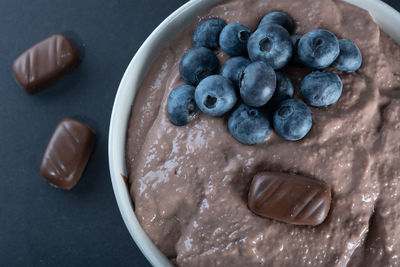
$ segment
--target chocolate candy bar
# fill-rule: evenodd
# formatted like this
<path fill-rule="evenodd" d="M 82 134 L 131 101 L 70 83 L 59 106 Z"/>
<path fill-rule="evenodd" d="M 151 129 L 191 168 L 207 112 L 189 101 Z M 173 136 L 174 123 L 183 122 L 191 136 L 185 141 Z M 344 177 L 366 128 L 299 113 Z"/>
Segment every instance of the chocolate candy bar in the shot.
<path fill-rule="evenodd" d="M 18 83 L 27 93 L 32 94 L 41 91 L 74 70 L 80 63 L 80 57 L 78 52 L 69 40 L 62 35 L 54 35 L 40 42 L 24 52 L 13 62 L 13 69 L 14 75 Z"/>
<path fill-rule="evenodd" d="M 52 136 L 43 157 L 40 169 L 43 176 L 50 184 L 63 189 L 72 189 L 79 180 L 83 172 L 93 148 L 95 139 L 95 133 L 86 125 L 78 121 L 70 119 L 65 119 L 60 122 Z"/>
<path fill-rule="evenodd" d="M 330 208 L 331 198 L 331 193 L 330 189 L 324 182 L 306 177 L 302 176 L 276 172 L 264 172 L 256 175 L 253 179 L 250 188 L 248 198 L 248 207 L 255 213 L 261 216 L 283 222 L 300 225 L 309 225 L 314 226 L 322 223 L 328 214 Z"/>

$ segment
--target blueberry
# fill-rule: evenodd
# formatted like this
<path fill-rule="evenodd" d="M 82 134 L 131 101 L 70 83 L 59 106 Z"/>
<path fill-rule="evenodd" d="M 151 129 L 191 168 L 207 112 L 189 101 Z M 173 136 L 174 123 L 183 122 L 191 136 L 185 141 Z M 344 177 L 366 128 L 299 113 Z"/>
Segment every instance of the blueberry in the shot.
<path fill-rule="evenodd" d="M 169 95 L 168 100 L 168 116 L 171 122 L 175 125 L 179 126 L 183 126 L 192 120 L 199 110 L 195 102 L 194 97 L 195 87 L 188 85 L 180 85 L 172 90 Z"/>
<path fill-rule="evenodd" d="M 218 59 L 215 55 L 210 49 L 203 47 L 192 48 L 192 49 L 185 53 L 180 62 L 179 69 L 180 74 L 183 80 L 188 83 L 192 85 L 196 85 L 203 79 L 208 76 L 216 73 L 218 69 L 219 63 Z"/>
<path fill-rule="evenodd" d="M 241 75 L 244 70 L 251 62 L 248 58 L 243 57 L 239 56 L 241 57 L 233 57 L 227 60 L 223 66 L 222 67 L 221 71 L 221 75 L 228 78 L 238 87 L 239 87 L 239 82 Z"/>
<path fill-rule="evenodd" d="M 269 65 L 262 61 L 257 61 L 252 63 L 247 66 L 242 74 L 240 81 L 240 93 L 241 97 L 245 104 L 255 107 L 260 107 L 266 104 L 270 100 L 274 93 L 276 85 L 276 76 L 275 72 Z"/>
<path fill-rule="evenodd" d="M 309 67 L 317 69 L 322 69 L 327 67 L 333 63 L 338 56 L 340 51 L 339 46 L 338 40 L 334 34 L 326 30 L 313 30 L 304 35 L 300 40 L 298 46 L 298 54 L 299 58 L 303 64 Z"/>
<path fill-rule="evenodd" d="M 296 141 L 302 139 L 310 130 L 312 126 L 312 118 L 311 113 L 309 109 L 306 104 L 301 101 L 297 99 L 287 99 L 280 104 L 274 114 L 273 119 L 273 125 L 276 133 L 284 139 L 292 141 Z"/>
<path fill-rule="evenodd" d="M 340 53 L 336 60 L 333 62 L 332 67 L 333 67 L 340 71 L 353 72 L 359 69 L 362 63 L 362 57 L 361 52 L 357 46 L 351 40 L 345 39 L 344 39 L 339 40 Z"/>
<path fill-rule="evenodd" d="M 291 57 L 292 53 L 292 45 L 289 34 L 282 26 L 274 24 L 268 24 L 263 27 L 258 29 L 251 35 L 247 46 L 249 57 L 252 61 L 263 61 L 269 64 L 275 69 L 279 69 L 283 67 L 287 64 Z"/>
<path fill-rule="evenodd" d="M 215 49 L 219 47 L 219 37 L 220 33 L 222 30 L 226 25 L 226 24 L 223 20 L 219 19 L 209 19 L 199 24 L 196 28 L 193 37 L 193 46 L 196 47 L 206 47 L 211 49 Z"/>
<path fill-rule="evenodd" d="M 305 101 L 309 105 L 317 107 L 326 106 L 330 105 L 334 103 L 340 98 L 342 91 L 343 86 L 340 77 L 336 74 L 332 72 L 324 71 L 315 71 L 306 76 L 302 81 L 300 90 L 302 97 Z"/>
<path fill-rule="evenodd" d="M 272 97 L 268 103 L 268 106 L 272 107 L 276 107 L 277 106 L 284 100 L 290 98 L 292 98 L 294 93 L 294 89 L 293 85 L 289 76 L 281 72 L 276 72 L 276 88 L 274 93 Z"/>
<path fill-rule="evenodd" d="M 242 103 L 238 108 L 233 111 L 228 120 L 228 128 L 233 137 L 243 144 L 247 145 L 251 145 L 263 142 L 265 140 L 269 137 L 272 131 L 270 123 L 267 115 L 261 110 L 256 108 L 250 107 Z"/>
<path fill-rule="evenodd" d="M 200 110 L 209 115 L 214 116 L 222 116 L 227 112 L 232 109 L 236 102 L 237 98 L 235 92 L 235 87 L 233 83 L 227 78 L 223 76 L 219 75 L 213 75 L 206 78 L 199 83 L 195 90 L 195 100 Z"/>
<path fill-rule="evenodd" d="M 293 45 L 292 56 L 290 60 L 290 64 L 294 66 L 299 66 L 297 67 L 303 66 L 303 65 L 300 60 L 298 54 L 298 44 L 302 36 L 298 35 L 293 35 L 289 38 L 291 38 L 292 44 Z"/>
<path fill-rule="evenodd" d="M 222 50 L 226 53 L 231 56 L 241 56 L 247 54 L 247 43 L 249 38 L 251 34 L 251 30 L 246 26 L 240 23 L 232 23 L 225 26 L 221 32 L 219 40 L 220 46 Z"/>
<path fill-rule="evenodd" d="M 268 24 L 276 24 L 280 25 L 286 29 L 289 33 L 293 32 L 294 27 L 294 23 L 291 17 L 287 14 L 283 12 L 276 11 L 274 12 L 269 13 L 263 17 L 259 24 L 259 27 L 262 27 Z"/>

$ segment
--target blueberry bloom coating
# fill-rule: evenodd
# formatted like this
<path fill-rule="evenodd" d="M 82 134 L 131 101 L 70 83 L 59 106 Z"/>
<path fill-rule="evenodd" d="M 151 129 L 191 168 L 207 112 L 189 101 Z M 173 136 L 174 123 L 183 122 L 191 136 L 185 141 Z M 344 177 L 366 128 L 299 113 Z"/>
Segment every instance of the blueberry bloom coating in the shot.
<path fill-rule="evenodd" d="M 248 145 L 252 145 L 263 142 L 265 140 L 269 137 L 272 131 L 270 123 L 267 114 L 259 109 L 248 106 L 242 103 L 238 108 L 233 111 L 228 120 L 228 128 L 233 137 L 237 140 L 243 144 Z"/>
<path fill-rule="evenodd" d="M 183 80 L 189 84 L 193 85 L 197 85 L 201 80 L 208 76 L 216 73 L 218 69 L 219 63 L 218 59 L 215 55 L 210 49 L 203 47 L 191 48 L 187 53 L 185 53 L 180 62 L 179 69 L 180 74 Z"/>
<path fill-rule="evenodd" d="M 243 24 L 239 23 L 232 23 L 225 26 L 221 32 L 219 40 L 220 46 L 222 50 L 226 53 L 231 56 L 243 56 L 247 55 L 247 43 L 249 38 L 251 34 L 251 30 Z"/>
<path fill-rule="evenodd" d="M 258 29 L 251 35 L 247 46 L 249 57 L 252 61 L 264 61 L 275 69 L 280 69 L 284 67 L 289 61 L 292 55 L 292 43 L 290 37 L 288 33 L 282 26 L 275 24 L 268 24 Z"/>
<path fill-rule="evenodd" d="M 281 103 L 275 112 L 273 118 L 273 125 L 276 133 L 284 139 L 291 141 L 296 141 L 302 139 L 310 130 L 312 126 L 312 118 L 311 113 L 306 104 L 301 101 L 297 99 L 289 99 L 282 102 Z"/>
<path fill-rule="evenodd" d="M 193 46 L 196 47 L 206 47 L 211 49 L 215 49 L 219 47 L 219 37 L 220 33 L 222 30 L 226 25 L 225 21 L 224 21 L 220 19 L 209 19 L 199 24 L 196 28 L 193 37 Z"/>
<path fill-rule="evenodd" d="M 252 62 L 249 59 L 245 57 L 240 56 L 238 57 L 233 57 L 227 60 L 221 69 L 221 75 L 228 78 L 238 87 L 239 87 L 239 83 L 241 75 L 246 67 Z"/>
<path fill-rule="evenodd" d="M 327 106 L 332 104 L 336 102 L 340 98 L 342 91 L 343 86 L 340 77 L 336 74 L 332 72 L 324 71 L 315 71 L 306 76 L 302 81 L 300 90 L 302 97 L 306 103 L 312 106 L 318 107 Z"/>
<path fill-rule="evenodd" d="M 195 102 L 194 97 L 195 87 L 188 85 L 180 85 L 172 90 L 169 95 L 168 100 L 168 116 L 170 121 L 175 125 L 179 126 L 183 126 L 190 122 L 195 116 L 199 110 Z"/>
<path fill-rule="evenodd" d="M 223 76 L 219 75 L 213 75 L 206 78 L 199 83 L 195 90 L 195 99 L 196 103 L 200 110 L 207 114 L 211 116 L 221 116 L 231 110 L 236 103 L 237 99 L 235 92 L 235 87 L 233 83 L 227 78 Z"/>
<path fill-rule="evenodd" d="M 260 107 L 266 104 L 270 100 L 273 95 L 275 91 L 276 85 L 276 76 L 275 72 L 269 65 L 262 61 L 258 61 L 250 64 L 246 67 L 242 75 L 240 82 L 240 94 L 242 99 L 244 103 L 250 106 L 256 107 Z"/>
<path fill-rule="evenodd" d="M 311 31 L 302 36 L 298 44 L 298 50 L 297 50 L 300 61 L 305 65 L 311 68 L 317 69 L 321 69 L 325 68 L 329 66 L 335 61 L 338 56 L 340 51 L 339 46 L 339 42 L 334 34 L 326 30 L 319 30 L 321 29 Z"/>
<path fill-rule="evenodd" d="M 268 103 L 268 106 L 273 107 L 275 107 L 279 105 L 282 101 L 293 97 L 294 93 L 294 87 L 291 80 L 289 76 L 284 73 L 280 72 L 276 72 L 276 80 L 277 80 L 276 84 L 276 88 L 274 94 Z"/>
<path fill-rule="evenodd" d="M 277 24 L 285 28 L 289 33 L 293 32 L 294 27 L 294 23 L 292 18 L 287 14 L 283 12 L 277 11 L 273 12 L 271 12 L 265 15 L 261 21 L 260 22 L 258 27 L 262 27 L 268 24 Z"/>
<path fill-rule="evenodd" d="M 360 67 L 362 63 L 362 55 L 360 50 L 355 44 L 353 41 L 346 39 L 339 40 L 340 53 L 336 60 L 333 62 L 332 67 L 333 67 L 338 70 L 342 71 L 351 72 L 357 71 Z"/>

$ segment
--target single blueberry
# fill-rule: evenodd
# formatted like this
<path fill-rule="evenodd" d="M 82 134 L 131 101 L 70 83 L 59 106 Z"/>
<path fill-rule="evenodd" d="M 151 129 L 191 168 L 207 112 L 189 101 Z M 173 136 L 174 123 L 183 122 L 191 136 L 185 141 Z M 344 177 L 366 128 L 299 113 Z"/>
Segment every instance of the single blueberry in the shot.
<path fill-rule="evenodd" d="M 220 19 L 209 19 L 199 24 L 196 28 L 193 37 L 193 46 L 196 47 L 206 47 L 211 49 L 215 49 L 219 47 L 219 37 L 220 33 L 222 30 L 226 25 L 225 21 L 224 21 Z"/>
<path fill-rule="evenodd" d="M 277 109 L 274 113 L 273 120 L 273 125 L 276 132 L 281 137 L 286 140 L 295 141 L 302 139 L 310 130 L 312 126 L 312 118 L 311 113 L 309 109 L 305 103 L 297 99 L 288 99 L 280 103 Z"/>
<path fill-rule="evenodd" d="M 340 51 L 339 46 L 338 40 L 334 34 L 326 30 L 313 30 L 302 36 L 298 44 L 298 50 L 297 50 L 299 58 L 303 64 L 311 68 L 320 69 L 326 68 L 333 63 L 338 56 Z"/>
<path fill-rule="evenodd" d="M 240 23 L 232 23 L 225 26 L 221 32 L 220 35 L 219 41 L 221 49 L 226 53 L 231 56 L 242 56 L 247 54 L 247 43 L 249 38 L 251 34 L 251 30 L 246 26 Z"/>
<path fill-rule="evenodd" d="M 362 57 L 360 49 L 357 47 L 353 41 L 346 39 L 339 40 L 340 53 L 336 60 L 333 62 L 332 67 L 333 67 L 340 71 L 353 72 L 359 69 L 362 63 Z"/>
<path fill-rule="evenodd" d="M 243 57 L 239 56 L 241 57 L 233 57 L 227 60 L 221 69 L 221 75 L 228 78 L 238 87 L 239 87 L 239 82 L 241 75 L 244 70 L 251 62 L 248 58 Z"/>
<path fill-rule="evenodd" d="M 340 77 L 336 74 L 332 72 L 324 71 L 315 71 L 306 76 L 302 81 L 300 90 L 302 97 L 305 101 L 309 105 L 317 107 L 326 106 L 330 105 L 334 103 L 340 98 L 342 91 L 343 86 Z"/>
<path fill-rule="evenodd" d="M 268 102 L 268 106 L 273 107 L 275 107 L 279 105 L 282 101 L 293 97 L 294 93 L 294 87 L 291 80 L 289 76 L 284 73 L 280 72 L 276 72 L 276 88 L 274 93 L 272 97 Z"/>
<path fill-rule="evenodd" d="M 180 74 L 183 80 L 189 84 L 193 85 L 197 85 L 201 80 L 208 76 L 216 73 L 218 69 L 219 62 L 216 56 L 210 49 L 203 47 L 191 48 L 187 53 L 185 53 L 180 62 L 179 69 Z"/>
<path fill-rule="evenodd" d="M 219 75 L 213 75 L 206 78 L 199 83 L 195 90 L 195 100 L 200 110 L 209 115 L 214 116 L 222 116 L 227 112 L 232 109 L 236 102 L 237 98 L 235 92 L 235 87 L 233 83 L 227 78 L 223 76 Z"/>
<path fill-rule="evenodd" d="M 247 145 L 251 145 L 263 142 L 265 140 L 269 137 L 272 131 L 270 123 L 267 114 L 263 111 L 259 109 L 247 106 L 246 104 L 242 104 L 234 110 L 230 116 L 228 120 L 228 128 L 233 137 L 243 144 Z"/>
<path fill-rule="evenodd" d="M 292 45 L 289 34 L 282 26 L 275 24 L 268 24 L 258 29 L 250 36 L 247 47 L 248 51 L 249 57 L 252 61 L 263 61 L 267 63 L 273 67 L 271 68 L 278 69 L 283 68 L 287 64 L 290 59 L 292 55 Z"/>
<path fill-rule="evenodd" d="M 298 44 L 302 36 L 298 35 L 293 35 L 290 37 L 292 42 L 293 47 L 292 52 L 292 56 L 290 60 L 290 63 L 291 65 L 300 67 L 303 66 L 303 65 L 299 58 L 298 53 Z"/>
<path fill-rule="evenodd" d="M 190 122 L 195 116 L 199 110 L 196 104 L 194 99 L 195 87 L 188 85 L 180 85 L 172 90 L 169 95 L 168 100 L 168 116 L 170 121 L 175 125 L 179 126 L 183 126 Z"/>
<path fill-rule="evenodd" d="M 294 23 L 291 17 L 287 14 L 283 12 L 282 12 L 277 11 L 266 14 L 260 22 L 258 27 L 262 27 L 268 24 L 276 24 L 280 25 L 286 29 L 289 33 L 293 32 L 294 27 Z"/>
<path fill-rule="evenodd" d="M 276 75 L 274 70 L 269 65 L 262 61 L 257 61 L 248 65 L 243 72 L 240 81 L 240 93 L 241 97 L 245 104 L 255 107 L 260 107 L 266 104 L 270 100 L 274 93 L 276 86 Z"/>

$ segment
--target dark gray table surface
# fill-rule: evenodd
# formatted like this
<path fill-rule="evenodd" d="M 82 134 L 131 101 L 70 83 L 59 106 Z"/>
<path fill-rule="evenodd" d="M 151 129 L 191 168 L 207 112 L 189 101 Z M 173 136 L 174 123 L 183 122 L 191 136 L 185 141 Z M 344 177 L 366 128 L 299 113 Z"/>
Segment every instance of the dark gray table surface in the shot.
<path fill-rule="evenodd" d="M 0 266 L 149 266 L 147 261 L 135 245 L 124 225 L 114 198 L 109 175 L 107 149 L 108 126 L 114 98 L 120 80 L 126 67 L 140 45 L 156 26 L 173 11 L 187 0 L 42 0 L 1 0 L 0 5 L 0 201 Z M 18 87 L 13 78 L 11 67 L 13 60 L 28 47 L 52 34 L 66 31 L 75 33 L 83 40 L 86 49 L 84 59 L 80 67 L 70 75 L 47 90 L 35 95 L 28 95 Z M 49 186 L 40 175 L 39 168 L 43 152 L 57 123 L 67 117 L 74 117 L 86 122 L 97 131 L 97 144 L 83 177 L 72 191 L 62 191 Z M 394 7 L 400 10 L 400 0 L 386 0 Z"/>

